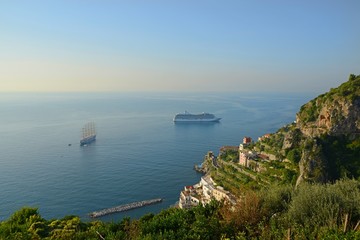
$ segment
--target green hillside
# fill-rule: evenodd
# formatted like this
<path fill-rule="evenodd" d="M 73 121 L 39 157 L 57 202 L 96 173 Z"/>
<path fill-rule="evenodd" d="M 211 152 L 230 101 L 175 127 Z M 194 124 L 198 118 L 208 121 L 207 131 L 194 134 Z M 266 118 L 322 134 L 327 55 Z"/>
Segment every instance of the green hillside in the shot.
<path fill-rule="evenodd" d="M 343 101 L 344 100 L 348 102 L 353 102 L 360 97 L 360 75 L 357 76 L 352 73 L 349 77 L 348 81 L 340 85 L 339 87 L 330 89 L 330 91 L 317 97 L 301 107 L 300 111 L 298 114 L 298 120 L 305 122 L 311 122 L 316 120 L 319 116 L 321 108 L 324 104 L 335 104 L 339 101 Z M 341 115 L 341 112 L 336 114 Z"/>

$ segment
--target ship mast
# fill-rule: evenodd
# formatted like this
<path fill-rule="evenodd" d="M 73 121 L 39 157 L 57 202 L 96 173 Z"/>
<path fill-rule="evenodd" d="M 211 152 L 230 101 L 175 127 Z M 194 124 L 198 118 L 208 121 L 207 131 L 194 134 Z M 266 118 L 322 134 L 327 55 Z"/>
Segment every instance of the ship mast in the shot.
<path fill-rule="evenodd" d="M 95 123 L 94 122 L 90 122 L 86 124 L 82 129 L 82 137 L 85 138 L 96 135 Z"/>
<path fill-rule="evenodd" d="M 95 124 L 96 123 L 92 122 L 90 123 L 91 127 L 90 130 L 91 128 L 90 134 L 92 135 L 96 135 Z"/>
<path fill-rule="evenodd" d="M 90 133 L 89 135 L 89 124 L 86 124 L 86 136 L 84 137 L 89 137 Z"/>

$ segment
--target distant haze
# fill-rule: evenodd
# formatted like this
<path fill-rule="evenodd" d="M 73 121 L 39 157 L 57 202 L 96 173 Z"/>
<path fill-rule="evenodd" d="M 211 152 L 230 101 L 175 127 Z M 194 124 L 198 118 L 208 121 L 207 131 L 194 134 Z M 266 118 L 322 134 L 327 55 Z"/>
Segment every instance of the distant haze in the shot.
<path fill-rule="evenodd" d="M 102 1 L 98 0 L 60 1 L 14 1 L 0 2 L 0 91 L 35 91 L 40 92 L 63 91 L 244 91 L 309 91 L 322 93 L 346 80 L 350 73 L 360 74 L 360 20 L 359 16 L 360 1 L 350 0 L 287 1 L 283 0 L 265 1 L 255 0 L 249 1 L 233 0 L 217 1 L 213 0 L 153 1 Z"/>

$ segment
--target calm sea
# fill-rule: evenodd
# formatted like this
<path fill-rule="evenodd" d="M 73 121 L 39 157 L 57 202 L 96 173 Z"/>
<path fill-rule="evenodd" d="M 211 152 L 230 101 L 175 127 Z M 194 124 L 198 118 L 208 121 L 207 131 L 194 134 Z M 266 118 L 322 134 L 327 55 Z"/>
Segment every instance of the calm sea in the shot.
<path fill-rule="evenodd" d="M 135 201 L 156 198 L 165 198 L 162 203 L 126 212 L 103 217 L 103 220 L 117 220 L 127 216 L 136 218 L 148 212 L 156 213 L 172 205 L 177 201 L 183 186 L 197 183 L 201 176 L 193 170 L 194 164 L 201 163 L 205 154 L 211 150 L 218 155 L 219 147 L 226 145 L 238 145 L 244 136 L 250 136 L 254 139 L 266 133 L 275 131 L 280 127 L 295 120 L 295 115 L 301 105 L 315 96 L 310 94 L 214 93 L 132 93 L 58 94 L 15 94 L 1 93 L 0 101 L 0 220 L 6 219 L 15 211 L 24 206 L 38 207 L 42 216 L 48 219 L 61 218 L 67 215 L 78 215 L 86 220 L 89 212 Z M 175 114 L 186 110 L 193 113 L 210 112 L 222 118 L 221 123 L 198 124 L 174 124 L 172 119 Z M 87 121 L 96 121 L 98 135 L 95 143 L 85 147 L 79 147 L 80 130 Z"/>

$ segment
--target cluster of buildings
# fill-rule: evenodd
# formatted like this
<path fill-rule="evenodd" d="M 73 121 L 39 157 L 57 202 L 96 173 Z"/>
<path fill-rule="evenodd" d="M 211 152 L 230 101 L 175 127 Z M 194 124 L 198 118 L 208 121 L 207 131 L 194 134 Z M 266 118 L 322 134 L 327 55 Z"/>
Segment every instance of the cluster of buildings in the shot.
<path fill-rule="evenodd" d="M 252 139 L 249 137 L 244 137 L 242 142 L 239 146 L 239 164 L 243 166 L 251 169 L 254 171 L 258 172 L 262 171 L 262 169 L 261 162 L 265 161 L 274 160 L 275 158 L 276 157 L 270 154 L 266 154 L 259 153 L 253 150 L 248 150 L 247 147 L 251 142 L 252 144 Z M 265 134 L 264 136 L 260 137 L 259 136 L 259 141 L 270 137 L 270 134 Z"/>
<path fill-rule="evenodd" d="M 188 209 L 192 207 L 196 206 L 200 204 L 204 205 L 208 203 L 213 199 L 220 201 L 225 200 L 223 201 L 228 201 L 232 204 L 236 204 L 236 197 L 229 192 L 225 190 L 220 186 L 217 186 L 216 184 L 210 176 L 210 175 L 203 176 L 198 184 L 191 186 L 185 186 L 183 191 L 181 191 L 179 201 L 179 207 L 183 209 Z"/>
<path fill-rule="evenodd" d="M 200 204 L 204 205 L 208 203 L 213 199 L 220 201 L 224 200 L 234 205 L 236 204 L 236 197 L 229 192 L 223 189 L 223 187 L 217 185 L 213 180 L 210 175 L 203 176 L 198 184 L 190 186 L 185 186 L 183 191 L 181 191 L 178 206 L 183 209 L 188 209 L 192 207 L 196 206 Z M 229 146 L 225 146 L 220 149 L 220 153 L 228 150 L 239 151 L 239 164 L 243 166 L 251 169 L 258 172 L 262 171 L 261 162 L 266 161 L 273 160 L 274 156 L 267 155 L 257 152 L 253 150 L 250 151 L 248 147 L 252 142 L 252 139 L 249 137 L 244 137 L 242 142 L 239 147 Z M 213 165 L 217 168 L 216 160 L 214 161 L 215 156 L 209 151 L 207 158 L 211 160 Z M 270 134 L 266 134 L 258 139 L 260 141 L 270 137 Z"/>

